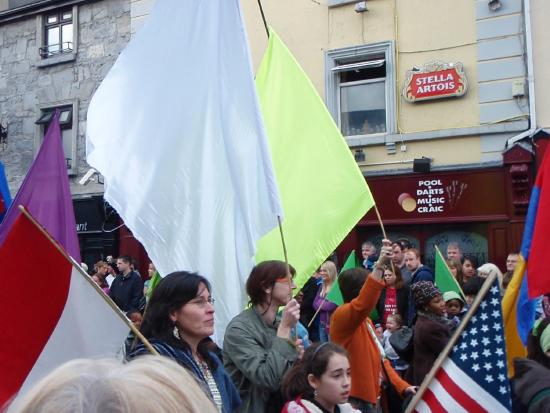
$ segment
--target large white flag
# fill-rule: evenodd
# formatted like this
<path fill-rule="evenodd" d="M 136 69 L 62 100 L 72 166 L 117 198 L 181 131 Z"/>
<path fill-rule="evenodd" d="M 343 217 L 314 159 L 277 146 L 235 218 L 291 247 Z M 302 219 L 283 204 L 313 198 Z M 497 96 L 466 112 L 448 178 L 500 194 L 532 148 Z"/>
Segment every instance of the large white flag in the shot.
<path fill-rule="evenodd" d="M 91 100 L 87 120 L 87 161 L 105 177 L 105 199 L 115 208 L 134 235 L 144 246 L 162 275 L 177 270 L 197 271 L 212 281 L 216 304 L 217 338 L 222 337 L 226 323 L 242 309 L 245 301 L 244 283 L 252 267 L 256 241 L 276 225 L 276 215 L 280 213 L 279 197 L 264 129 L 255 91 L 249 51 L 238 0 L 157 0 L 148 20 L 122 53 Z"/>

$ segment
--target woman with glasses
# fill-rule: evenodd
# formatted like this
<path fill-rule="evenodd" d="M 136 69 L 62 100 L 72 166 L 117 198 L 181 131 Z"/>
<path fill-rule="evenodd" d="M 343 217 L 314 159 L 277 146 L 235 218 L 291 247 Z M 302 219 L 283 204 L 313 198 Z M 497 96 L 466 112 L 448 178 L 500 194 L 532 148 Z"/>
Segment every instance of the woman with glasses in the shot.
<path fill-rule="evenodd" d="M 240 398 L 234 385 L 219 359 L 208 349 L 210 344 L 209 336 L 214 333 L 214 300 L 211 295 L 211 288 L 209 282 L 199 274 L 182 271 L 172 273 L 163 278 L 153 291 L 141 325 L 141 331 L 159 353 L 174 360 L 187 369 L 195 376 L 205 392 L 209 396 L 220 412 L 225 413 L 231 413 L 240 406 Z M 142 343 L 129 355 L 130 359 L 149 353 Z"/>
<path fill-rule="evenodd" d="M 258 413 L 275 412 L 279 413 L 284 404 L 280 390 L 283 376 L 298 358 L 302 350 L 300 342 L 293 332 L 300 316 L 299 305 L 292 297 L 293 281 L 287 274 L 287 265 L 280 261 L 264 261 L 254 267 L 246 283 L 246 290 L 250 300 L 250 307 L 235 317 L 229 324 L 225 333 L 223 353 L 225 367 L 237 386 L 243 401 L 240 412 Z M 284 306 L 281 317 L 276 316 L 280 306 Z M 290 266 L 290 274 L 295 275 L 295 269 Z"/>

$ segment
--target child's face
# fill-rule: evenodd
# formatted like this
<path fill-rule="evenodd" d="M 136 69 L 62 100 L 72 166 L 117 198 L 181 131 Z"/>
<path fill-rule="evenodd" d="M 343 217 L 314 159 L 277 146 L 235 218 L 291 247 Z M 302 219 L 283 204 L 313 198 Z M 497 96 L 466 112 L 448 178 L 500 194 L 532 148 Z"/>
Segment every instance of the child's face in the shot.
<path fill-rule="evenodd" d="M 135 313 L 131 313 L 129 316 L 130 321 L 139 329 L 142 321 L 142 316 L 140 313 L 134 312 Z"/>
<path fill-rule="evenodd" d="M 388 317 L 388 318 L 386 322 L 386 329 L 393 333 L 394 332 L 400 327 L 398 323 L 392 318 L 394 317 Z"/>
<path fill-rule="evenodd" d="M 462 304 L 459 300 L 455 299 L 451 299 L 446 302 L 446 308 L 447 314 L 451 316 L 455 316 L 459 314 L 462 309 Z"/>
<path fill-rule="evenodd" d="M 475 298 L 475 295 L 466 295 L 465 297 L 466 303 L 470 306 L 471 306 Z"/>

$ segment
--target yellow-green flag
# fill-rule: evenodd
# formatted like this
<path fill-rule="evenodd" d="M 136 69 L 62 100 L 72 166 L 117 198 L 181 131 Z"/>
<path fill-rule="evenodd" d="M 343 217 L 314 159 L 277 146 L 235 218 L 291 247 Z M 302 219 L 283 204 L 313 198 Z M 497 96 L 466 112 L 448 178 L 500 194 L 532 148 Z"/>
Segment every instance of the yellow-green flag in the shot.
<path fill-rule="evenodd" d="M 268 48 L 256 76 L 256 84 L 284 212 L 283 227 L 289 262 L 297 269 L 296 285 L 301 286 L 324 260 L 330 255 L 356 224 L 375 203 L 363 176 L 338 128 L 310 80 L 275 32 L 271 30 Z M 256 262 L 272 259 L 284 259 L 279 229 L 274 229 L 259 241 Z"/>

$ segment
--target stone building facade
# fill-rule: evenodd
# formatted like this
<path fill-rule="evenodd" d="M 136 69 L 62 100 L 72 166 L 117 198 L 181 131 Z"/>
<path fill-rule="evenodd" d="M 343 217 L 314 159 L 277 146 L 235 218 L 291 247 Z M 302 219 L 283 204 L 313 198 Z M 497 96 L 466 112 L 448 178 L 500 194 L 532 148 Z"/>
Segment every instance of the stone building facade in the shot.
<path fill-rule="evenodd" d="M 0 122 L 7 132 L 5 141 L 0 138 L 0 161 L 4 164 L 11 193 L 14 197 L 35 157 L 54 109 L 59 108 L 64 147 L 81 251 L 82 261 L 89 266 L 106 256 L 119 254 L 119 218 L 103 200 L 103 187 L 97 176 L 85 185 L 77 184 L 90 168 L 86 162 L 86 119 L 88 106 L 94 92 L 130 39 L 130 0 L 0 0 Z"/>
<path fill-rule="evenodd" d="M 130 38 L 130 0 L 112 0 L 92 1 L 88 0 L 58 1 L 0 0 L 0 122 L 7 127 L 7 141 L 0 149 L 0 160 L 4 163 L 11 193 L 15 194 L 30 166 L 39 147 L 48 119 L 44 115 L 54 108 L 64 108 L 63 140 L 73 197 L 102 193 L 102 186 L 95 183 L 84 186 L 78 185 L 77 181 L 89 168 L 85 161 L 85 138 L 87 109 L 92 95 Z"/>

